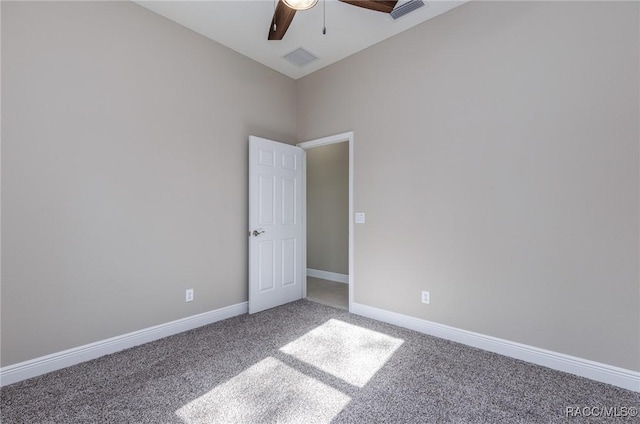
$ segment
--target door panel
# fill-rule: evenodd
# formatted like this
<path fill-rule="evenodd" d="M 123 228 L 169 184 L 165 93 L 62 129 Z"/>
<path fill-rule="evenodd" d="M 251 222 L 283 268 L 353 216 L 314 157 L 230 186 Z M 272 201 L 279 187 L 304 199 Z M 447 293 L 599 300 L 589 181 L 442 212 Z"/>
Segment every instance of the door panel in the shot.
<path fill-rule="evenodd" d="M 274 223 L 275 207 L 275 177 L 267 177 L 260 174 L 259 198 L 258 202 L 259 214 L 259 225 L 269 225 Z"/>
<path fill-rule="evenodd" d="M 263 292 L 274 289 L 275 273 L 274 260 L 275 256 L 274 241 L 262 241 L 258 243 L 259 245 L 259 266 L 259 272 L 258 276 L 259 280 L 258 286 L 260 292 Z"/>
<path fill-rule="evenodd" d="M 296 225 L 296 180 L 291 178 L 286 177 L 282 179 L 282 219 L 281 223 L 284 225 Z"/>
<path fill-rule="evenodd" d="M 296 280 L 296 239 L 292 238 L 293 239 L 286 239 L 282 240 L 282 285 L 287 286 L 295 284 Z"/>
<path fill-rule="evenodd" d="M 250 140 L 249 171 L 249 312 L 253 313 L 302 298 L 303 287 L 302 238 L 303 231 L 301 218 L 302 204 L 302 165 L 305 152 L 299 147 L 251 136 Z"/>

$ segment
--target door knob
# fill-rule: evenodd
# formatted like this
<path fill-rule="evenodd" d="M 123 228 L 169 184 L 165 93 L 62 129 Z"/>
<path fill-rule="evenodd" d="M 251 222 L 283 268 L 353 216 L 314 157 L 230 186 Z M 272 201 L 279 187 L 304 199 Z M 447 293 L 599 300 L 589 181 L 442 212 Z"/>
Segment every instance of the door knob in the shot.
<path fill-rule="evenodd" d="M 266 232 L 263 230 L 254 230 L 252 233 L 254 237 L 256 237 Z"/>

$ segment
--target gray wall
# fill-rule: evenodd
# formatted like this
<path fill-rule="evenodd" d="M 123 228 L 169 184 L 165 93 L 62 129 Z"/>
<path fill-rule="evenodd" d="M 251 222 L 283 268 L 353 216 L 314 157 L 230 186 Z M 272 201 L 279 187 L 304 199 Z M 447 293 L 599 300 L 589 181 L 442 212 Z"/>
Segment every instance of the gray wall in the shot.
<path fill-rule="evenodd" d="M 355 208 L 367 213 L 367 224 L 356 226 L 356 302 L 635 370 L 640 370 L 639 203 L 639 5 L 635 3 L 521 3 L 473 2 L 301 80 L 295 82 L 131 3 L 2 3 L 2 366 L 246 300 L 246 163 L 248 134 L 292 142 L 355 130 Z M 420 289 L 430 289 L 433 303 L 427 307 L 418 301 Z M 196 288 L 196 301 L 184 304 L 184 289 Z"/>
<path fill-rule="evenodd" d="M 349 274 L 348 262 L 349 196 L 349 143 L 343 142 L 310 149 L 306 151 L 307 174 L 307 268 L 344 274 Z"/>
<path fill-rule="evenodd" d="M 247 300 L 247 163 L 249 134 L 295 143 L 295 86 L 294 81 L 130 2 L 47 3 L 2 2 L 2 366 L 22 361 Z M 195 288 L 195 302 L 183 302 L 186 288 Z"/>
<path fill-rule="evenodd" d="M 367 224 L 355 226 L 355 302 L 629 369 L 640 370 L 639 197 L 639 3 L 472 2 L 298 81 L 298 139 L 305 140 L 354 129 L 355 133 L 355 209 L 367 213 Z M 420 304 L 420 290 L 431 290 L 431 305 Z"/>

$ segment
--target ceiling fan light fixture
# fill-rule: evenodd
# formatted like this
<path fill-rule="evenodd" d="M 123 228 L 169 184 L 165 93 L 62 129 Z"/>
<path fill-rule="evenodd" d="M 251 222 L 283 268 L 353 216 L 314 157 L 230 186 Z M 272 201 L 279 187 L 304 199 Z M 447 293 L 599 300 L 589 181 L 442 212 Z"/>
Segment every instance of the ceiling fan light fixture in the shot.
<path fill-rule="evenodd" d="M 283 0 L 284 3 L 290 8 L 296 10 L 307 10 L 311 8 L 317 4 L 318 0 Z"/>

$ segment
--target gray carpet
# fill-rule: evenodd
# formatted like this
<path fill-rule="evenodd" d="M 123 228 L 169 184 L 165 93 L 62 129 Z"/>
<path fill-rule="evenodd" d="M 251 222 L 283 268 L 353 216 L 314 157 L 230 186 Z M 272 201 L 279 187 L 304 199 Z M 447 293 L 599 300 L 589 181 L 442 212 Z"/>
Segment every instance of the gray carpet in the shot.
<path fill-rule="evenodd" d="M 639 422 L 633 419 L 591 418 L 566 418 L 566 406 L 637 407 L 640 403 L 640 394 L 544 368 L 349 314 L 346 311 L 303 300 L 254 315 L 243 315 L 2 388 L 0 402 L 2 423 L 259 423 L 280 422 L 303 423 L 479 423 Z"/>

